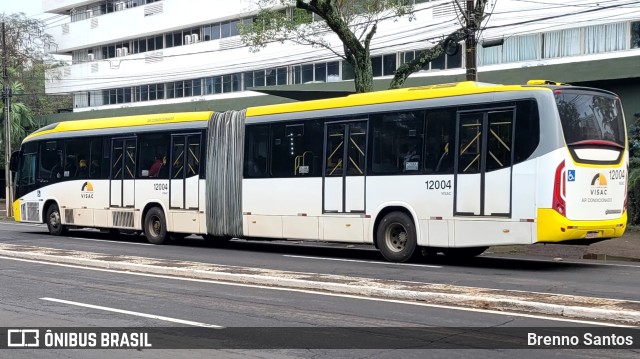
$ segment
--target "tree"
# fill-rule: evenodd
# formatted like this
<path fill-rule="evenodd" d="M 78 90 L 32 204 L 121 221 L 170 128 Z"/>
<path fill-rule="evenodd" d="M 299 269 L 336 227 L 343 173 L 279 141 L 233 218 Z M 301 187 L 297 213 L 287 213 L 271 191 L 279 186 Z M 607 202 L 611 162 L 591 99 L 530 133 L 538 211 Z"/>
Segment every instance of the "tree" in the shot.
<path fill-rule="evenodd" d="M 373 91 L 373 75 L 370 52 L 371 43 L 378 29 L 378 24 L 382 21 L 406 17 L 410 20 L 415 19 L 413 1 L 409 0 L 295 0 L 295 8 L 293 0 L 253 0 L 258 9 L 255 21 L 251 24 L 240 25 L 240 33 L 244 42 L 253 51 L 258 51 L 273 42 L 289 42 L 327 49 L 350 64 L 354 70 L 355 89 L 357 93 Z M 445 36 L 432 47 L 419 53 L 414 60 L 399 66 L 390 87 L 395 88 L 401 87 L 409 76 L 442 54 L 446 46 L 456 45 L 468 35 L 463 27 Z M 484 10 L 487 0 L 476 0 L 473 12 L 475 21 L 479 24 L 484 18 Z M 342 44 L 341 51 L 337 49 L 327 40 L 327 35 L 336 34 Z"/>
<path fill-rule="evenodd" d="M 628 199 L 627 203 L 628 215 L 628 220 L 629 224 L 637 225 L 640 224 L 640 111 L 634 115 L 634 119 L 628 128 L 629 160 L 628 187 Z"/>
<path fill-rule="evenodd" d="M 41 126 L 34 117 L 53 113 L 59 108 L 71 108 L 71 96 L 48 96 L 44 95 L 45 74 L 46 70 L 60 65 L 60 61 L 56 61 L 47 51 L 55 46 L 52 36 L 45 32 L 46 23 L 41 20 L 26 17 L 24 13 L 7 15 L 0 13 L 0 19 L 5 25 L 5 32 L 8 79 L 8 85 L 12 90 L 10 110 L 11 142 L 13 149 L 17 148 L 24 136 Z M 0 85 L 4 88 L 4 79 L 0 78 Z M 2 128 L 2 138 L 4 144 L 4 122 Z M 1 145 L 0 151 L 4 156 L 4 145 Z M 5 59 L 5 53 L 0 53 L 0 59 Z M 0 106 L 4 112 L 4 102 Z"/>

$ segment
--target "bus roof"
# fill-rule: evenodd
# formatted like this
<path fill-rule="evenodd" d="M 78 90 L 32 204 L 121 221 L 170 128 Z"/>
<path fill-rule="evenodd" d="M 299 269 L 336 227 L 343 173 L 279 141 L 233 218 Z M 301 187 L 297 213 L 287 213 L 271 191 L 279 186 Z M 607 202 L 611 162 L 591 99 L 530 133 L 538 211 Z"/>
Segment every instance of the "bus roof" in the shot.
<path fill-rule="evenodd" d="M 35 137 L 47 134 L 75 131 L 81 131 L 103 129 L 129 127 L 155 125 L 173 123 L 200 121 L 206 121 L 210 119 L 213 112 L 208 110 L 207 112 L 192 112 L 170 113 L 143 115 L 126 116 L 83 120 L 60 122 L 43 127 L 26 137 L 25 141 L 31 140 Z"/>
<path fill-rule="evenodd" d="M 247 117 L 253 117 L 286 113 L 300 112 L 358 106 L 437 98 L 496 92 L 542 90 L 550 91 L 552 86 L 544 85 L 537 86 L 525 85 L 502 85 L 468 81 L 463 82 L 441 84 L 425 86 L 373 92 L 352 95 L 336 98 L 254 107 L 247 109 Z"/>
<path fill-rule="evenodd" d="M 254 117 L 268 115 L 360 106 L 436 98 L 440 98 L 496 92 L 541 90 L 548 91 L 560 87 L 554 84 L 503 85 L 467 81 L 463 82 L 432 85 L 349 95 L 344 97 L 253 107 L 247 109 L 246 117 Z M 188 112 L 125 116 L 60 122 L 46 126 L 34 132 L 24 139 L 28 141 L 41 135 L 74 131 L 80 131 L 166 124 L 183 122 L 206 121 L 211 118 L 213 111 Z"/>

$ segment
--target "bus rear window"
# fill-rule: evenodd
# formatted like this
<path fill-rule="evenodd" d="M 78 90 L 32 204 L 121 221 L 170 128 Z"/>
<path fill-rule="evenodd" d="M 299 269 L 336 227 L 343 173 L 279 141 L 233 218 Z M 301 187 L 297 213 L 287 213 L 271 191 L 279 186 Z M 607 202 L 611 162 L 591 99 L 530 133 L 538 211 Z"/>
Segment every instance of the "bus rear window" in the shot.
<path fill-rule="evenodd" d="M 622 113 L 622 108 L 619 99 L 612 96 L 595 92 L 564 90 L 556 92 L 555 97 L 561 121 L 566 143 L 572 145 L 583 143 L 587 141 L 604 141 L 616 144 L 620 146 L 625 146 L 625 126 Z"/>

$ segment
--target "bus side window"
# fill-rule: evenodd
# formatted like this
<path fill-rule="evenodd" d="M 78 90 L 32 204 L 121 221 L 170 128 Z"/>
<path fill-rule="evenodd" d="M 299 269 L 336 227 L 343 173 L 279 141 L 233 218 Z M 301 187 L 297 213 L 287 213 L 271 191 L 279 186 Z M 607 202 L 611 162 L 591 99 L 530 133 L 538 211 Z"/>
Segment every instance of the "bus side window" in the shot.
<path fill-rule="evenodd" d="M 89 177 L 95 179 L 100 179 L 107 178 L 103 174 L 102 168 L 104 163 L 102 151 L 103 149 L 102 138 L 94 138 L 91 142 L 90 160 L 89 167 Z"/>
<path fill-rule="evenodd" d="M 528 159 L 538 146 L 540 139 L 540 121 L 537 103 L 535 100 L 526 100 L 524 101 L 519 101 L 516 105 L 516 122 L 514 145 L 514 164 L 517 164 Z"/>
<path fill-rule="evenodd" d="M 267 168 L 267 164 L 269 149 L 269 125 L 246 126 L 245 156 L 244 163 L 244 178 L 264 178 L 268 177 Z"/>
<path fill-rule="evenodd" d="M 39 155 L 38 178 L 46 182 L 53 182 L 61 180 L 63 175 L 63 151 L 61 142 L 53 140 L 54 141 L 44 141 L 40 142 L 39 150 L 40 156 Z"/>
<path fill-rule="evenodd" d="M 370 116 L 370 131 L 372 135 L 372 152 L 371 168 L 373 174 L 419 174 L 421 170 L 421 160 L 424 137 L 424 111 L 413 111 L 411 112 L 392 112 L 374 115 Z"/>
<path fill-rule="evenodd" d="M 142 134 L 138 137 L 139 147 L 139 159 L 138 178 L 149 178 L 168 179 L 168 165 L 169 158 L 168 147 L 171 139 L 167 133 L 152 133 L 150 134 Z"/>
<path fill-rule="evenodd" d="M 428 174 L 453 174 L 454 150 L 455 139 L 453 137 L 455 133 L 456 109 L 451 109 L 446 109 L 427 111 L 426 120 L 426 130 L 425 151 L 423 173 Z"/>
<path fill-rule="evenodd" d="M 90 142 L 83 138 L 74 138 L 65 140 L 65 158 L 63 176 L 65 178 L 71 178 L 84 179 L 89 178 L 89 164 Z"/>
<path fill-rule="evenodd" d="M 322 156 L 322 142 L 324 129 L 320 120 L 306 120 L 295 122 L 273 124 L 271 127 L 272 138 L 271 147 L 271 174 L 275 177 L 304 177 L 319 176 L 321 171 L 320 160 Z"/>

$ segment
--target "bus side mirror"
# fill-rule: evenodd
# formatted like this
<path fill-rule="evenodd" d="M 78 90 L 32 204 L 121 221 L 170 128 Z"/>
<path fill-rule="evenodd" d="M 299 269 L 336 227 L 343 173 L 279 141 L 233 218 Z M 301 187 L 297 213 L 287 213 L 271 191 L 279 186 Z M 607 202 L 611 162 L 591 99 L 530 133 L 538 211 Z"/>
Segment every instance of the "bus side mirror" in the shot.
<path fill-rule="evenodd" d="M 18 171 L 19 159 L 21 155 L 21 151 L 16 151 L 11 154 L 9 167 L 10 171 L 15 172 L 17 172 Z"/>

